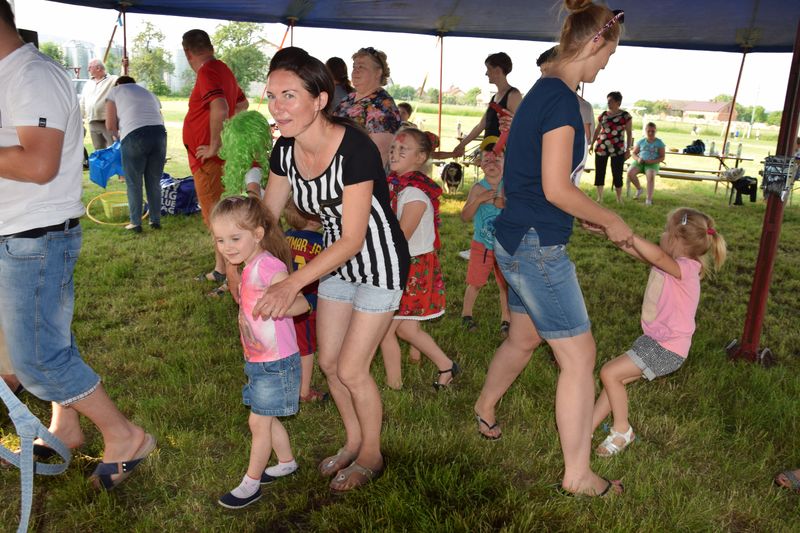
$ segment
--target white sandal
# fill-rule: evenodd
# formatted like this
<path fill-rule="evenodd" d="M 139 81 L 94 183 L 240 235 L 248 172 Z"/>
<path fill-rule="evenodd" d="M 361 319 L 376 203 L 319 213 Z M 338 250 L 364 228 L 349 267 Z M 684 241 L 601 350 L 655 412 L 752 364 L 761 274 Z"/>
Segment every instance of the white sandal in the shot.
<path fill-rule="evenodd" d="M 595 452 L 598 456 L 605 457 L 609 457 L 617 454 L 621 452 L 636 439 L 632 426 L 629 426 L 628 432 L 623 433 L 619 433 L 612 428 L 604 441 L 596 448 Z M 619 445 L 614 442 L 617 439 L 623 439 L 623 444 Z"/>

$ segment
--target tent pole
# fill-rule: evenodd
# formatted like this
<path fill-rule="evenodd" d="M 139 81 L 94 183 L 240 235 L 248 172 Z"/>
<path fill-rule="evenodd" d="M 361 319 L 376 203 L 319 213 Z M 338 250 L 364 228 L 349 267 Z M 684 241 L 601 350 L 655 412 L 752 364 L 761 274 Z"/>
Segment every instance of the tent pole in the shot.
<path fill-rule="evenodd" d="M 293 47 L 294 28 L 296 23 L 298 19 L 295 17 L 288 17 L 289 25 L 287 29 L 289 33 L 290 42 L 289 47 Z M 282 41 L 281 48 L 283 47 L 283 43 Z M 285 37 L 284 35 L 284 39 L 285 41 Z"/>
<path fill-rule="evenodd" d="M 122 63 L 123 75 L 128 75 L 128 68 L 129 64 L 127 50 L 127 27 L 125 6 L 123 5 L 121 10 L 123 26 L 123 52 Z"/>
<path fill-rule="evenodd" d="M 439 87 L 438 126 L 438 136 L 441 143 L 442 127 L 442 111 L 443 91 L 442 93 L 443 85 L 443 36 L 442 34 L 439 35 L 440 55 L 439 75 L 440 77 Z"/>
<path fill-rule="evenodd" d="M 726 126 L 725 133 L 722 142 L 722 156 L 727 155 L 725 149 L 727 145 L 730 128 L 735 109 L 736 102 L 746 56 L 749 50 L 749 49 L 743 47 L 743 53 L 739 71 L 731 104 L 731 108 Z M 722 166 L 722 160 L 720 160 L 720 170 Z"/>
<path fill-rule="evenodd" d="M 773 363 L 771 352 L 767 347 L 758 353 L 759 342 L 762 330 L 769 289 L 783 217 L 784 203 L 778 194 L 767 192 L 767 203 L 752 287 L 741 342 L 732 341 L 727 348 L 728 356 L 732 359 L 744 359 L 750 362 L 758 362 L 765 366 Z M 800 21 L 797 28 L 791 67 L 776 153 L 779 156 L 790 156 L 793 152 L 794 139 L 797 135 L 800 118 Z"/>
<path fill-rule="evenodd" d="M 107 61 L 110 50 L 117 28 L 119 22 L 119 18 L 115 21 L 113 30 L 103 57 L 103 63 L 105 64 Z"/>

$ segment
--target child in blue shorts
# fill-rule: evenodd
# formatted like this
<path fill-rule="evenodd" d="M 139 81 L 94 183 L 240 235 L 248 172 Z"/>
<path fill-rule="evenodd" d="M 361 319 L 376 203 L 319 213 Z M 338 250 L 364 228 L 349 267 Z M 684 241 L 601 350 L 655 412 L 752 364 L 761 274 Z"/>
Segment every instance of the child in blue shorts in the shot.
<path fill-rule="evenodd" d="M 298 411 L 300 375 L 300 361 L 294 325 L 291 317 L 309 311 L 309 304 L 302 294 L 298 295 L 284 318 L 276 319 L 253 318 L 253 307 L 268 287 L 287 278 L 292 265 L 291 252 L 279 225 L 273 221 L 258 197 L 227 197 L 215 207 L 210 218 L 211 226 L 217 248 L 227 261 L 233 265 L 245 264 L 238 290 L 240 335 L 245 359 L 245 370 L 248 380 L 242 391 L 244 405 L 250 407 L 249 426 L 253 436 L 247 472 L 239 486 L 221 497 L 217 502 L 225 508 L 240 509 L 261 498 L 261 485 L 269 484 L 279 477 L 291 474 L 297 469 L 286 430 L 277 417 L 290 416 Z M 264 470 L 274 449 L 279 464 Z"/>

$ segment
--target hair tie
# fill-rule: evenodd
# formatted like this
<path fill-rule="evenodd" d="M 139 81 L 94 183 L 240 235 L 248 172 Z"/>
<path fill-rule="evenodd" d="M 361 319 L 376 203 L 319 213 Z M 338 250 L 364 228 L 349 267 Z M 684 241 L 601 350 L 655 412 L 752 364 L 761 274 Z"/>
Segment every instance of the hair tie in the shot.
<path fill-rule="evenodd" d="M 707 234 L 710 235 L 714 235 L 717 233 L 715 229 L 710 227 L 708 228 L 707 229 Z"/>

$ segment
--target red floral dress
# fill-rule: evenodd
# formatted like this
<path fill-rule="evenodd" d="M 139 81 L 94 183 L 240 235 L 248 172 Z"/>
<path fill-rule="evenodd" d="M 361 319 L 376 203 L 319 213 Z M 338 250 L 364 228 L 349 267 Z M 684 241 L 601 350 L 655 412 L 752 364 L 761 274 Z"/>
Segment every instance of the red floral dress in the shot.
<path fill-rule="evenodd" d="M 422 172 L 410 172 L 400 176 L 392 172 L 388 178 L 390 189 L 390 198 L 393 210 L 397 212 L 398 195 L 406 187 L 414 187 L 423 191 L 429 198 L 433 207 L 434 229 L 434 250 L 410 258 L 410 269 L 405 289 L 395 319 L 428 320 L 444 315 L 446 301 L 445 294 L 445 287 L 437 251 L 440 247 L 439 230 L 440 225 L 439 206 L 439 197 L 442 193 L 441 188 Z"/>

